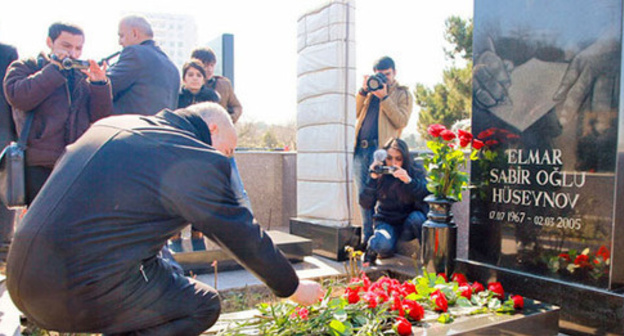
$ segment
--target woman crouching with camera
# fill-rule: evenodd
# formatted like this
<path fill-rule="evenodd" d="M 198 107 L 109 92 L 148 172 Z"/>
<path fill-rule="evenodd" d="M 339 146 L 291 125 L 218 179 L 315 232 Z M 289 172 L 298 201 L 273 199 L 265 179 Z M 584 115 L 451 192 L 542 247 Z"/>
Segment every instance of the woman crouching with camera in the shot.
<path fill-rule="evenodd" d="M 429 193 L 426 187 L 425 169 L 413 161 L 407 144 L 402 139 L 390 139 L 383 147 L 387 154 L 385 159 L 375 160 L 370 168 L 370 180 L 359 196 L 359 202 L 362 207 L 375 210 L 373 217 L 374 233 L 368 241 L 364 261 L 373 263 L 377 257 L 386 258 L 393 256 L 398 239 L 408 241 L 421 237 L 421 228 L 428 211 L 428 206 L 424 199 Z"/>

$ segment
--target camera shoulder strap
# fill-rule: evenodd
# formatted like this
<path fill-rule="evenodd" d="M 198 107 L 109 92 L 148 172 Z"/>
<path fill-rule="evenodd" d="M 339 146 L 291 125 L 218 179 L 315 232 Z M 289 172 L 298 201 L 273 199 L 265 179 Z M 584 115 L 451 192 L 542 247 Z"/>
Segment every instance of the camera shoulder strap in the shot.
<path fill-rule="evenodd" d="M 24 125 L 17 142 L 18 146 L 23 150 L 26 150 L 26 146 L 31 127 L 34 117 L 35 112 L 29 111 L 31 112 L 27 112 L 27 116 Z"/>
<path fill-rule="evenodd" d="M 26 112 L 27 116 L 25 120 L 24 125 L 18 139 L 17 143 L 20 149 L 25 150 L 27 146 L 27 142 L 34 116 L 35 112 L 31 111 Z M 35 59 L 30 59 L 25 61 L 26 65 L 30 67 L 35 72 L 39 71 L 45 66 L 46 62 L 45 58 L 41 54 Z"/>

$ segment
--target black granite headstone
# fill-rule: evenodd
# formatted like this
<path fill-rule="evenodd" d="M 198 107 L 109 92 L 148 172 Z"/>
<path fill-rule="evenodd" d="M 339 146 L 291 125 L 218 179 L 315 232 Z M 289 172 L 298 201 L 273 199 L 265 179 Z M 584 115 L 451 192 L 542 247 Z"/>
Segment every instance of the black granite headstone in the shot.
<path fill-rule="evenodd" d="M 620 207 L 624 206 L 624 195 L 616 186 L 624 176 L 624 169 L 618 159 L 618 131 L 623 121 L 619 100 L 620 92 L 622 25 L 622 0 L 587 1 L 583 0 L 476 0 L 474 16 L 473 133 L 487 145 L 482 159 L 472 163 L 471 180 L 476 187 L 471 193 L 469 261 L 498 270 L 507 270 L 561 283 L 576 284 L 614 292 L 624 288 L 622 253 L 618 250 L 624 237 Z"/>

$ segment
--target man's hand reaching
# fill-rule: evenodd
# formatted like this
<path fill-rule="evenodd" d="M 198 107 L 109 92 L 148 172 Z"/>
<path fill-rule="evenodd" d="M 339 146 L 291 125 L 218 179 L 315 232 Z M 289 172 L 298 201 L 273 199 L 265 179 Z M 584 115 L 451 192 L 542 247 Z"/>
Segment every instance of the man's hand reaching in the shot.
<path fill-rule="evenodd" d="M 313 281 L 307 280 L 300 280 L 299 284 L 295 292 L 289 299 L 301 305 L 308 306 L 317 302 L 324 296 L 324 291 L 319 283 Z"/>

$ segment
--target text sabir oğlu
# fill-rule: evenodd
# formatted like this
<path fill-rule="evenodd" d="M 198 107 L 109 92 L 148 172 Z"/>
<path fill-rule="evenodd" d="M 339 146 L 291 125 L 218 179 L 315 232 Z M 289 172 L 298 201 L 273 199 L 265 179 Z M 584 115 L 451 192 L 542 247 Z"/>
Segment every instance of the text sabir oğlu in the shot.
<path fill-rule="evenodd" d="M 544 190 L 513 189 L 507 185 L 534 185 L 564 188 L 582 188 L 586 181 L 585 172 L 573 172 L 559 171 L 563 164 L 561 157 L 561 149 L 543 150 L 533 150 L 511 149 L 505 151 L 507 158 L 507 163 L 514 166 L 504 169 L 494 168 L 490 170 L 489 182 L 493 184 L 505 184 L 503 188 L 493 188 L 491 201 L 495 203 L 509 204 L 525 206 L 546 207 L 563 209 L 569 207 L 573 209 L 578 204 L 579 193 L 574 193 Z M 550 166 L 551 169 L 538 170 L 532 180 L 531 170 L 523 167 L 528 165 L 539 166 Z"/>

